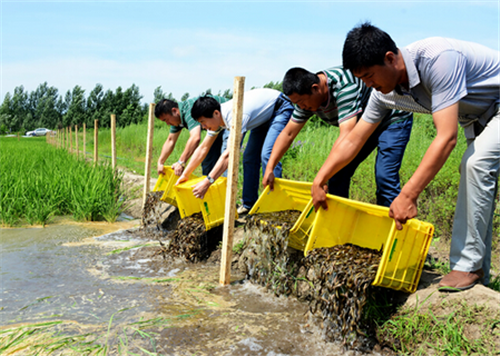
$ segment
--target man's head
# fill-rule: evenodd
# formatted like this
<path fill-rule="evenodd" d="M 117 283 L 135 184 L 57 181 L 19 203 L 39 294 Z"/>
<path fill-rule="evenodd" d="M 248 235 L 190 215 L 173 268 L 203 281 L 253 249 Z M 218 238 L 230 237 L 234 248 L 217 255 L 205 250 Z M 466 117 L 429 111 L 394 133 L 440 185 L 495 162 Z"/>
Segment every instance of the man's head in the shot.
<path fill-rule="evenodd" d="M 321 83 L 320 79 L 317 75 L 302 68 L 296 67 L 288 70 L 285 75 L 283 81 L 283 93 L 288 96 L 293 103 L 297 105 L 302 109 L 312 111 L 317 111 L 321 104 L 327 100 L 324 93 L 321 89 Z"/>
<path fill-rule="evenodd" d="M 363 80 L 366 85 L 386 94 L 392 91 L 397 85 L 401 83 L 401 74 L 399 66 L 399 51 L 395 43 L 389 35 L 385 32 L 367 22 L 352 29 L 348 34 L 344 44 L 342 55 L 344 68 L 352 71 L 355 76 Z"/>
<path fill-rule="evenodd" d="M 215 131 L 221 126 L 224 126 L 224 123 L 222 119 L 220 103 L 212 97 L 206 95 L 198 98 L 193 105 L 191 112 L 191 116 L 202 125 L 203 128 L 208 130 Z"/>
<path fill-rule="evenodd" d="M 179 126 L 181 123 L 180 109 L 179 111 L 178 103 L 172 100 L 166 99 L 162 99 L 156 104 L 155 109 L 155 117 L 171 126 Z"/>

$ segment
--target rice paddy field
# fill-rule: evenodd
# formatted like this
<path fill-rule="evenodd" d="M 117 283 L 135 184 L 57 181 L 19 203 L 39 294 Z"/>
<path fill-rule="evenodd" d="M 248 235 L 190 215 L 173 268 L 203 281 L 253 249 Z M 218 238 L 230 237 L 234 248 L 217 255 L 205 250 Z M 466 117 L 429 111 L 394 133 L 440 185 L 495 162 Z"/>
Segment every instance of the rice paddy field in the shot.
<path fill-rule="evenodd" d="M 12 137 L 1 137 L 0 142 L 0 164 L 2 168 L 0 174 L 0 223 L 4 226 L 14 226 L 25 223 L 32 225 L 45 225 L 51 217 L 68 215 L 79 221 L 96 221 L 105 220 L 110 222 L 114 221 L 124 208 L 124 203 L 121 199 L 121 176 L 107 164 L 92 165 L 62 149 L 58 149 L 54 146 L 47 143 L 45 137 L 16 138 Z"/>

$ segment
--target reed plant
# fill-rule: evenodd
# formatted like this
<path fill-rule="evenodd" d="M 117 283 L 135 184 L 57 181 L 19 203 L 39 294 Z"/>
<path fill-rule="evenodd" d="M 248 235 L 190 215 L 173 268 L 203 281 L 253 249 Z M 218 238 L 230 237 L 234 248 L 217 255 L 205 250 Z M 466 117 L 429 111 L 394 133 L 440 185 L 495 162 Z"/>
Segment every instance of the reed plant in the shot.
<path fill-rule="evenodd" d="M 0 220 L 3 225 L 14 226 L 24 220 L 31 225 L 36 224 L 45 225 L 51 216 L 58 215 L 72 215 L 77 221 L 94 221 L 101 220 L 114 221 L 125 207 L 124 203 L 121 199 L 121 186 L 122 176 L 106 164 L 99 165 L 95 167 L 61 149 L 57 149 L 53 146 L 46 143 L 45 138 L 33 137 L 19 140 L 10 138 L 1 138 L 0 145 L 0 164 L 2 168 L 0 175 Z"/>

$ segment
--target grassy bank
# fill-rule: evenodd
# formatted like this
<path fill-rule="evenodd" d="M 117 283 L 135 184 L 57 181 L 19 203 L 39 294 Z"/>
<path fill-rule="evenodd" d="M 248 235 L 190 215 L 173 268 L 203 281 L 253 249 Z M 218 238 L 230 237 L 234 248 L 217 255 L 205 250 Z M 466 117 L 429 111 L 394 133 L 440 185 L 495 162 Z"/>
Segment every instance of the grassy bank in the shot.
<path fill-rule="evenodd" d="M 94 167 L 61 149 L 57 149 L 51 145 L 47 144 L 45 137 L 18 138 L 4 137 L 0 139 L 0 164 L 2 168 L 0 175 L 0 220 L 2 225 L 14 226 L 25 221 L 31 225 L 36 224 L 44 225 L 52 215 L 72 215 L 78 221 L 95 221 L 100 220 L 115 221 L 116 217 L 121 213 L 123 204 L 120 200 L 121 190 L 121 177 L 106 164 Z"/>

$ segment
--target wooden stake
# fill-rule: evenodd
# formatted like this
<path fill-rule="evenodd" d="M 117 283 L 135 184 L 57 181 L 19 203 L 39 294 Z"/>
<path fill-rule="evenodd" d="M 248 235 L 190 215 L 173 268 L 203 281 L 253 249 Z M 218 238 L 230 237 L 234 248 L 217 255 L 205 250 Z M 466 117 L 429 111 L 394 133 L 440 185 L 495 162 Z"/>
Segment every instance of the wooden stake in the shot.
<path fill-rule="evenodd" d="M 153 146 L 154 120 L 154 114 L 155 104 L 151 102 L 149 108 L 148 127 L 147 146 L 145 168 L 145 175 L 143 197 L 143 202 L 142 206 L 144 210 L 144 208 L 149 190 L 150 181 L 151 161 L 152 152 Z"/>
<path fill-rule="evenodd" d="M 75 125 L 75 140 L 76 154 L 78 160 L 79 158 L 79 150 L 78 133 L 78 125 Z"/>
<path fill-rule="evenodd" d="M 83 123 L 83 156 L 84 162 L 86 159 L 86 123 Z"/>
<path fill-rule="evenodd" d="M 71 139 L 72 133 L 72 129 L 70 125 L 69 127 L 69 132 L 68 136 L 69 140 L 69 151 L 71 154 L 73 150 L 72 137 Z"/>
<path fill-rule="evenodd" d="M 244 87 L 245 77 L 234 77 L 234 84 L 233 103 L 229 142 L 229 157 L 225 211 L 223 230 L 223 238 L 221 262 L 220 277 L 220 285 L 226 285 L 230 283 L 230 277 L 235 217 L 236 209 L 237 185 L 239 168 L 240 146 L 242 133 L 241 132 L 242 123 Z"/>
<path fill-rule="evenodd" d="M 95 119 L 94 126 L 94 166 L 97 164 L 98 160 L 98 119 Z"/>
<path fill-rule="evenodd" d="M 116 168 L 116 116 L 115 114 L 111 114 L 111 142 L 112 162 L 112 167 L 114 171 Z"/>

